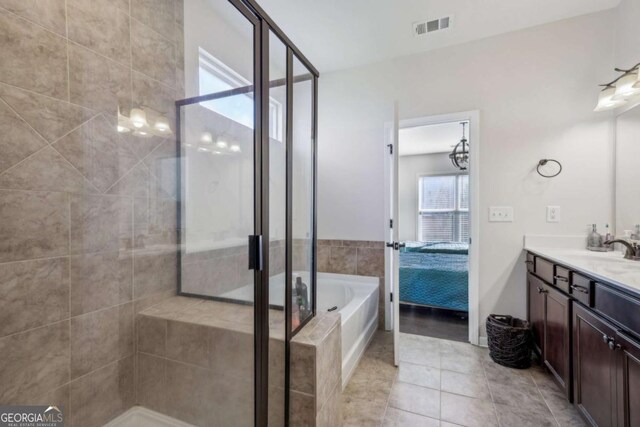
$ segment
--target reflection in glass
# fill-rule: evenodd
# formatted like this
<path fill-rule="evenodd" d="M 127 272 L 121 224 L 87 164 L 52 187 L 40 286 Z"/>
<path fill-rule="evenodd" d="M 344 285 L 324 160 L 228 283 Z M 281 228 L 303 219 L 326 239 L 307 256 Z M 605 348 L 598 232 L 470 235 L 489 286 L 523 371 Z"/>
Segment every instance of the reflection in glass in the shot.
<path fill-rule="evenodd" d="M 312 74 L 294 55 L 293 66 L 294 82 L 293 86 L 292 137 L 292 155 L 293 159 L 292 182 L 293 189 L 292 212 L 293 243 L 292 254 L 293 267 L 292 284 L 292 325 L 293 331 L 313 314 L 312 285 L 312 264 L 311 260 L 313 240 L 313 143 L 313 83 Z"/>
<path fill-rule="evenodd" d="M 284 122 L 286 115 L 284 108 L 286 104 L 286 46 L 270 31 L 269 44 L 269 79 L 270 83 L 269 94 L 269 135 L 269 226 L 270 238 L 269 261 L 269 301 L 271 309 L 269 310 L 270 326 L 269 369 L 269 426 L 283 426 L 285 406 L 284 376 L 285 368 L 285 324 L 284 319 L 285 291 L 285 250 L 286 228 L 286 142 L 283 134 Z M 280 106 L 274 109 L 274 105 Z"/>

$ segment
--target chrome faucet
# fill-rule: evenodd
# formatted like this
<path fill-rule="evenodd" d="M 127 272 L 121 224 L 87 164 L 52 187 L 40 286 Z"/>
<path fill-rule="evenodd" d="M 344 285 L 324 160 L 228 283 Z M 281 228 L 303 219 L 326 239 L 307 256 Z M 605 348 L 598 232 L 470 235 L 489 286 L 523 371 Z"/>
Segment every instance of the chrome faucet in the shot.
<path fill-rule="evenodd" d="M 624 258 L 631 260 L 640 260 L 640 247 L 635 243 L 629 243 L 628 241 L 620 239 L 612 239 L 614 240 L 609 240 L 603 243 L 606 247 L 614 243 L 620 243 L 626 247 L 626 252 Z"/>

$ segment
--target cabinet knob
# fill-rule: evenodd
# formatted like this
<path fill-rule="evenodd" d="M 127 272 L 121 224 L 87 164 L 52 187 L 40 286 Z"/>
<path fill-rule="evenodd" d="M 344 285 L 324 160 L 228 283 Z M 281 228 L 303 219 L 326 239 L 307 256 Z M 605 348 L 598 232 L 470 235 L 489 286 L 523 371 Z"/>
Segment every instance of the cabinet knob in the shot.
<path fill-rule="evenodd" d="M 543 293 L 547 293 L 549 292 L 541 287 L 537 287 L 538 293 L 542 294 Z"/>
<path fill-rule="evenodd" d="M 604 334 L 602 337 L 603 342 L 606 344 L 608 344 L 609 343 L 611 339 L 608 335 Z"/>
<path fill-rule="evenodd" d="M 569 279 L 565 277 L 557 275 L 555 275 L 554 278 L 555 280 L 565 282 L 569 282 Z"/>

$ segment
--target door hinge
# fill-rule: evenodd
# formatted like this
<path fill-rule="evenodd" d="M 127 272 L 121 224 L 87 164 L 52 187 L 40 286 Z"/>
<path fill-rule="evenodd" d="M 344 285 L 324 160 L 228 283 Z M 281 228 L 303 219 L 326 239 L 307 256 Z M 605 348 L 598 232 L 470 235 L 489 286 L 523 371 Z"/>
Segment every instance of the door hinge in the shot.
<path fill-rule="evenodd" d="M 388 144 L 387 146 L 389 149 L 389 154 L 391 154 L 392 156 L 393 152 L 393 144 Z"/>
<path fill-rule="evenodd" d="M 393 302 L 393 293 L 390 293 L 390 302 Z"/>
<path fill-rule="evenodd" d="M 391 228 L 392 230 L 393 226 L 393 219 L 390 219 L 389 224 L 389 228 Z"/>

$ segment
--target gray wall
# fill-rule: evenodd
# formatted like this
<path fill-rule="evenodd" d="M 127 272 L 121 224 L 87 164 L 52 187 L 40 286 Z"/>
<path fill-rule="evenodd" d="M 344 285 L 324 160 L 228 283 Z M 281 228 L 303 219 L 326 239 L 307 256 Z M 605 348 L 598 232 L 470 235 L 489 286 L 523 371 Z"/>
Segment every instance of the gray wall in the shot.
<path fill-rule="evenodd" d="M 401 241 L 413 241 L 417 240 L 418 184 L 418 175 L 431 175 L 453 173 L 459 172 L 452 164 L 448 157 L 448 153 L 435 153 L 431 154 L 406 156 L 399 157 L 399 188 L 398 192 L 399 214 L 399 237 Z"/>

